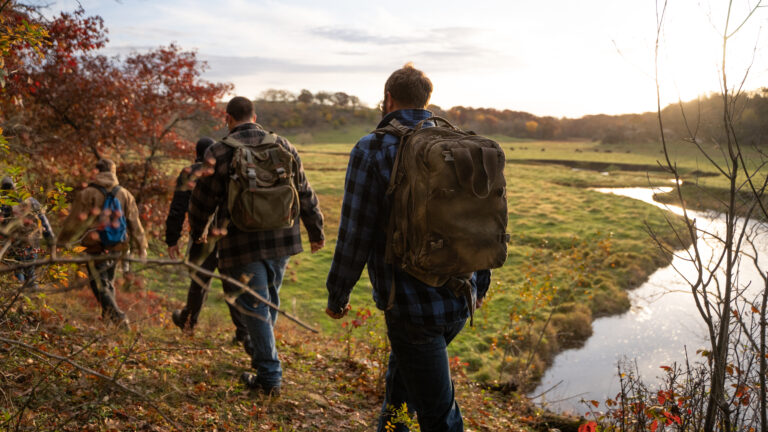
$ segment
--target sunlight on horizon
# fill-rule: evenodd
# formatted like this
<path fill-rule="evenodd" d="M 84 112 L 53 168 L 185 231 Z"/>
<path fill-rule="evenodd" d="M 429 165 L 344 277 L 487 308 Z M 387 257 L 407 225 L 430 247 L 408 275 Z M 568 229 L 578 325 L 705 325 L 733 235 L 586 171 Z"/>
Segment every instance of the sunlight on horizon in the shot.
<path fill-rule="evenodd" d="M 436 86 L 431 102 L 446 109 L 457 105 L 526 111 L 539 115 L 577 117 L 587 114 L 617 114 L 655 111 L 654 50 L 657 6 L 652 2 L 596 0 L 577 2 L 554 0 L 546 4 L 477 0 L 470 10 L 455 2 L 444 2 L 440 8 L 397 0 L 387 5 L 360 5 L 347 0 L 324 6 L 305 0 L 287 2 L 224 0 L 215 9 L 203 1 L 160 0 L 153 2 L 129 0 L 119 3 L 103 0 L 80 0 L 87 13 L 102 15 L 110 32 L 109 54 L 124 54 L 176 41 L 183 49 L 195 49 L 210 66 L 205 78 L 235 83 L 235 93 L 253 98 L 268 88 L 340 92 L 356 95 L 369 107 L 380 101 L 384 82 L 391 71 L 410 61 L 429 75 Z M 659 77 L 662 106 L 720 90 L 721 37 L 727 4 L 708 2 L 670 2 L 664 21 L 659 58 Z M 755 13 L 748 24 L 730 42 L 728 61 L 729 83 L 740 83 L 755 51 L 755 61 L 744 88 L 752 91 L 768 84 L 768 61 L 765 57 L 766 36 L 759 31 L 766 22 L 766 8 Z M 748 14 L 751 2 L 736 2 L 732 13 L 731 30 Z M 79 2 L 69 0 L 56 2 L 53 10 L 72 10 Z M 407 7 L 410 12 L 405 18 L 396 11 Z"/>

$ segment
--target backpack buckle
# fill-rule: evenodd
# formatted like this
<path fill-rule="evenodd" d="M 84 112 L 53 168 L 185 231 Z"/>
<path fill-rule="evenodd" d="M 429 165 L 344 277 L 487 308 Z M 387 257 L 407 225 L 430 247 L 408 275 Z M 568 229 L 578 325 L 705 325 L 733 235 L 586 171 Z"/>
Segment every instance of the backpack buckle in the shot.
<path fill-rule="evenodd" d="M 451 151 L 445 150 L 447 151 L 443 151 L 442 154 L 444 156 L 444 160 L 447 162 L 453 162 L 454 160 L 453 154 Z"/>

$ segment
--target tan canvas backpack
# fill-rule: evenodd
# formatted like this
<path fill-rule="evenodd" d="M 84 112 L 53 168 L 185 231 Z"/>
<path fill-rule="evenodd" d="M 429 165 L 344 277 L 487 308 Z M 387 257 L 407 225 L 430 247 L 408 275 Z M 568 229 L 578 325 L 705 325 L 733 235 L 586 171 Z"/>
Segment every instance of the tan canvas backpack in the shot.
<path fill-rule="evenodd" d="M 386 260 L 430 286 L 454 286 L 466 296 L 467 279 L 474 271 L 501 267 L 506 259 L 509 236 L 506 232 L 508 216 L 504 171 L 505 155 L 499 144 L 490 139 L 460 130 L 441 117 L 432 117 L 421 122 L 412 129 L 404 126 L 395 119 L 373 133 L 389 133 L 401 138 L 387 193 L 392 197 L 392 208 L 387 239 Z M 423 127 L 428 120 L 435 123 L 435 127 Z"/>
<path fill-rule="evenodd" d="M 299 213 L 298 178 L 298 163 L 290 152 L 277 142 L 277 135 L 269 133 L 257 144 L 245 144 L 231 137 L 223 138 L 222 143 L 234 148 L 230 171 L 230 179 L 227 192 L 227 206 L 232 223 L 240 230 L 249 232 L 290 228 Z"/>

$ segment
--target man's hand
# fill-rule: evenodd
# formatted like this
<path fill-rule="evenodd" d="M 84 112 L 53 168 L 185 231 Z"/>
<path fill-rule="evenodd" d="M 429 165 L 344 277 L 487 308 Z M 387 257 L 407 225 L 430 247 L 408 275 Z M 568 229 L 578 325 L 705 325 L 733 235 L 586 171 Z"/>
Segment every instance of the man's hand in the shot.
<path fill-rule="evenodd" d="M 484 298 L 478 298 L 476 299 L 475 308 L 476 310 L 481 308 L 481 307 L 483 303 Z"/>
<path fill-rule="evenodd" d="M 175 260 L 179 259 L 180 255 L 179 247 L 178 244 L 177 245 L 169 246 L 168 249 L 168 255 L 171 259 Z"/>
<path fill-rule="evenodd" d="M 347 314 L 351 308 L 351 304 L 347 304 L 340 313 L 335 312 L 331 311 L 328 307 L 325 311 L 327 315 L 334 319 L 340 319 L 347 315 Z"/>
<path fill-rule="evenodd" d="M 326 241 L 322 240 L 318 242 L 310 242 L 311 252 L 311 253 L 315 253 L 322 249 L 325 245 L 325 242 Z"/>

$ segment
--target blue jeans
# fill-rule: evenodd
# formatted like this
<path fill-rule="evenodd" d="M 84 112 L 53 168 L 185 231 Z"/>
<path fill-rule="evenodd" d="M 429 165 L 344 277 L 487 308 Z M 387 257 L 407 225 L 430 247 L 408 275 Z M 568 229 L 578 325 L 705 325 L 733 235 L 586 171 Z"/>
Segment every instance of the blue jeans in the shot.
<path fill-rule="evenodd" d="M 278 315 L 276 311 L 264 303 L 258 301 L 256 297 L 247 292 L 243 292 L 238 295 L 235 303 L 247 313 L 240 314 L 250 335 L 251 365 L 257 372 L 257 381 L 267 388 L 281 385 L 282 370 L 275 344 L 274 327 Z M 279 307 L 279 293 L 289 256 L 279 258 L 256 261 L 245 265 L 224 270 L 226 275 L 241 281 L 243 274 L 250 278 L 248 284 L 251 290 Z M 228 293 L 237 293 L 241 290 L 232 284 L 224 283 L 224 291 Z"/>
<path fill-rule="evenodd" d="M 454 398 L 454 388 L 451 380 L 447 346 L 465 325 L 466 320 L 443 326 L 423 326 L 397 320 L 387 314 L 386 321 L 391 350 L 386 379 L 386 393 L 378 428 L 378 432 L 383 432 L 387 423 L 391 418 L 392 409 L 400 409 L 405 402 L 410 410 L 416 411 L 421 432 L 442 431 L 463 431 L 463 424 L 460 409 Z M 395 430 L 399 432 L 408 430 L 404 425 L 398 424 Z"/>

